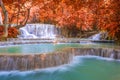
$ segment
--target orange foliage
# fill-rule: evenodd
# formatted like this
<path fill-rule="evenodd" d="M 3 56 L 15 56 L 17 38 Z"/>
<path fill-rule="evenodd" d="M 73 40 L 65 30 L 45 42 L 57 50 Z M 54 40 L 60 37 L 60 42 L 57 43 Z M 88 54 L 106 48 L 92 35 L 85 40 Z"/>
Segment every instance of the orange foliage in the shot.
<path fill-rule="evenodd" d="M 8 14 L 9 20 L 9 22 L 7 23 L 12 24 L 20 24 L 23 20 L 24 22 L 25 16 L 26 18 L 27 9 L 30 9 L 32 5 L 31 2 L 31 0 L 3 0 L 5 6 L 7 10 L 9 15 Z M 3 17 L 4 19 L 4 16 Z"/>
<path fill-rule="evenodd" d="M 38 8 L 36 12 L 34 8 L 34 12 L 33 10 L 32 13 L 33 14 L 39 13 L 37 15 L 40 15 L 36 17 L 39 17 L 40 20 L 39 21 L 47 23 L 50 23 L 58 25 L 61 27 L 73 27 L 77 26 L 75 27 L 80 28 L 83 30 L 90 30 L 92 28 L 94 21 L 94 16 L 90 9 L 89 9 L 87 4 L 88 2 L 84 0 L 60 0 L 62 1 L 58 0 L 53 0 L 45 1 L 40 0 L 42 2 L 37 4 L 41 4 L 39 6 L 39 10 Z M 30 16 L 34 18 L 35 18 L 34 16 L 36 15 L 32 15 Z M 35 0 L 38 1 L 39 1 L 39 0 Z"/>
<path fill-rule="evenodd" d="M 118 36 L 120 33 L 120 0 L 60 0 L 50 0 L 47 2 L 44 0 L 40 0 L 41 2 L 42 5 L 39 5 L 39 11 L 37 10 L 39 14 L 39 17 L 40 21 L 45 22 L 47 21 L 48 23 L 51 22 L 60 26 L 61 27 L 76 27 L 81 29 L 82 30 L 90 30 L 95 26 L 100 30 L 104 30 L 109 32 L 109 35 L 118 39 L 119 37 Z M 38 1 L 40 1 L 39 0 L 35 0 Z M 35 10 L 34 12 L 36 12 Z"/>
<path fill-rule="evenodd" d="M 19 33 L 17 29 L 14 27 L 9 27 L 8 30 L 8 38 L 16 38 Z"/>
<path fill-rule="evenodd" d="M 99 24 L 98 24 L 100 29 L 108 31 L 111 37 L 114 37 L 115 39 L 120 41 L 120 36 L 118 36 L 120 33 L 120 0 L 107 0 L 105 4 L 104 2 L 104 5 L 100 6 L 99 9 L 99 16 L 98 14 L 99 20 Z M 102 2 L 101 4 L 103 4 Z"/>
<path fill-rule="evenodd" d="M 32 8 L 31 9 L 30 18 L 29 23 L 30 21 L 37 22 L 32 20 L 36 20 L 45 23 L 51 23 L 57 25 L 58 25 L 61 27 L 69 27 L 69 28 L 73 27 L 77 27 L 78 29 L 85 30 L 90 30 L 95 26 L 101 30 L 103 30 L 108 31 L 111 36 L 117 38 L 118 38 L 118 34 L 120 33 L 120 0 L 4 0 L 2 1 L 7 4 L 6 5 L 6 6 L 8 10 L 10 16 L 9 17 L 11 22 L 17 22 L 17 19 L 19 23 L 21 20 L 25 15 L 26 8 L 25 5 L 29 5 L 29 3 Z M 19 1 L 19 3 L 17 2 Z M 19 13 L 19 17 L 18 15 Z M 10 33 L 9 35 L 11 35 Z"/>
<path fill-rule="evenodd" d="M 16 38 L 19 33 L 19 31 L 14 27 L 9 27 L 8 30 L 8 38 Z M 4 26 L 0 26 L 0 38 L 1 38 L 4 32 L 3 33 L 4 29 Z"/>
<path fill-rule="evenodd" d="M 94 21 L 94 15 L 90 8 L 87 6 L 92 6 L 95 7 L 95 1 L 87 0 L 11 0 L 13 1 L 9 0 L 3 0 L 4 4 L 5 3 L 8 10 L 9 16 L 9 22 L 12 23 L 20 23 L 25 15 L 25 9 L 26 11 L 25 5 L 31 3 L 32 8 L 31 9 L 31 13 L 30 20 L 34 22 L 33 20 L 35 20 L 46 23 L 50 23 L 58 25 L 61 27 L 71 27 L 76 26 L 77 28 L 81 28 L 83 30 L 90 30 L 92 28 Z M 90 5 L 87 4 L 92 4 Z M 94 6 L 93 5 L 94 3 Z"/>

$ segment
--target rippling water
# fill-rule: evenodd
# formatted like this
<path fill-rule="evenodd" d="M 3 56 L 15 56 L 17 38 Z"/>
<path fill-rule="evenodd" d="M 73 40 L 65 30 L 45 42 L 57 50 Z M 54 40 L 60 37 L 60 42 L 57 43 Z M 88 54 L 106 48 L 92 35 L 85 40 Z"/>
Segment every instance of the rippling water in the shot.
<path fill-rule="evenodd" d="M 72 62 L 69 64 L 64 65 L 59 67 L 49 68 L 40 70 L 28 71 L 24 71 L 22 72 L 18 71 L 4 72 L 0 72 L 0 80 L 120 80 L 120 61 L 116 61 L 111 59 L 109 59 L 98 57 L 94 57 L 86 56 L 82 57 L 78 56 L 74 58 L 73 62 Z"/>

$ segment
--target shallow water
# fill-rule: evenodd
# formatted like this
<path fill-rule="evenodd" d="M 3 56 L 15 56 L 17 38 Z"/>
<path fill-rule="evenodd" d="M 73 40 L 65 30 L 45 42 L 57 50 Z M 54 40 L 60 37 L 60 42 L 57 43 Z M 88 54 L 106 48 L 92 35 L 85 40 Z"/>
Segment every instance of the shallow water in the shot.
<path fill-rule="evenodd" d="M 0 80 L 120 80 L 120 61 L 110 60 L 112 59 L 107 59 L 99 57 L 94 57 L 86 56 L 82 57 L 79 56 L 75 57 L 72 63 L 64 65 L 59 67 L 49 68 L 41 70 L 28 71 L 22 72 L 18 71 L 4 72 L 0 72 Z"/>
<path fill-rule="evenodd" d="M 73 48 L 74 47 L 81 48 L 85 48 L 89 47 L 92 48 L 90 47 L 97 48 L 101 47 L 104 48 L 104 47 L 111 48 L 117 48 L 118 46 L 114 44 L 111 43 L 111 44 L 106 43 L 108 44 L 100 44 L 86 43 L 81 44 L 79 43 L 60 43 L 56 44 L 48 43 L 42 43 L 40 44 L 28 44 L 16 45 L 2 46 L 0 48 L 0 54 L 6 53 L 15 54 L 37 54 L 51 52 L 58 51 L 62 49 L 72 47 Z"/>

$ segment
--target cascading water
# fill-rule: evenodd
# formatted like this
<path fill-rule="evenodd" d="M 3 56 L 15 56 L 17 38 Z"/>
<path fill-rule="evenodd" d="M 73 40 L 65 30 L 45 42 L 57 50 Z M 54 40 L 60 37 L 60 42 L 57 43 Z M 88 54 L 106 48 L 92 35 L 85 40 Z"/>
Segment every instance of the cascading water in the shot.
<path fill-rule="evenodd" d="M 100 38 L 101 34 L 99 33 L 97 34 L 95 34 L 95 35 L 91 37 L 91 39 L 96 40 L 100 40 Z"/>
<path fill-rule="evenodd" d="M 65 64 L 71 63 L 71 62 L 75 56 L 84 56 L 88 55 L 97 56 L 103 57 L 110 58 L 118 60 L 120 59 L 120 50 L 118 49 L 102 48 L 69 48 L 67 49 L 62 52 L 55 53 L 51 54 L 43 54 L 27 55 L 0 55 L 0 71 L 4 71 L 17 70 L 22 70 L 22 71 L 39 69 L 51 67 L 58 66 Z"/>
<path fill-rule="evenodd" d="M 73 58 L 73 54 L 71 53 L 54 53 L 52 54 L 44 54 L 28 55 L 0 55 L 0 71 L 4 71 L 17 70 L 23 70 L 21 71 L 28 70 L 33 70 L 38 69 L 51 67 L 58 66 L 65 64 L 71 63 L 70 62 Z"/>
<path fill-rule="evenodd" d="M 20 29 L 21 35 L 18 37 L 23 38 L 44 38 L 48 39 L 51 38 L 49 39 L 54 38 L 57 36 L 58 32 L 57 28 L 53 25 L 47 24 L 27 24 L 25 27 L 21 28 Z"/>
<path fill-rule="evenodd" d="M 57 80 L 119 80 L 120 78 L 120 71 L 119 66 L 120 68 L 120 62 L 118 61 L 117 60 L 120 60 L 120 51 L 118 47 L 118 49 L 108 48 L 103 48 L 105 47 L 99 48 L 90 48 L 88 47 L 89 45 L 79 48 L 77 43 L 76 48 L 74 44 L 73 46 L 75 47 L 73 48 L 66 49 L 62 52 L 52 53 L 48 54 L 31 54 L 23 55 L 11 54 L 13 55 L 7 54 L 6 55 L 4 51 L 4 54 L 0 55 L 0 80 L 16 80 L 16 76 L 17 78 L 17 80 Z M 61 44 L 58 46 L 57 44 L 57 47 L 61 48 L 62 47 L 60 46 L 64 44 Z M 52 47 L 47 45 L 48 46 L 44 48 L 48 49 L 47 47 Z M 27 49 L 25 50 L 29 50 L 29 49 L 26 45 Z M 15 51 L 18 48 L 14 48 Z M 5 51 L 6 49 L 1 49 Z M 41 47 L 44 47 L 42 44 Z M 71 44 L 69 46 L 73 47 L 71 45 Z M 97 57 L 97 56 L 101 56 L 101 57 Z M 107 57 L 105 58 L 101 58 L 103 57 Z M 40 49 L 38 46 L 37 47 Z M 30 46 L 29 44 L 28 46 Z M 64 47 L 65 48 L 65 44 Z M 34 48 L 33 46 L 32 48 Z M 19 50 L 21 50 L 20 48 Z M 60 50 L 62 51 L 62 49 Z M 114 60 L 115 58 L 116 60 Z M 108 59 L 109 58 L 111 59 Z M 57 66 L 59 67 L 56 67 Z"/>
<path fill-rule="evenodd" d="M 21 37 L 26 38 L 39 38 L 33 34 L 31 34 L 24 28 L 26 27 L 20 29 L 21 35 Z"/>
<path fill-rule="evenodd" d="M 101 32 L 99 33 L 94 35 L 89 38 L 89 39 L 96 40 L 106 40 L 106 39 L 108 36 L 107 32 Z"/>

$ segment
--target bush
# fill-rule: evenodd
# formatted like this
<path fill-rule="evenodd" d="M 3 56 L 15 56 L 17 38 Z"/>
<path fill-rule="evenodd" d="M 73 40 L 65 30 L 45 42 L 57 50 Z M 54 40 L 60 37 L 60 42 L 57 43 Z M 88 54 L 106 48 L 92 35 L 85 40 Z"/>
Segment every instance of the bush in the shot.
<path fill-rule="evenodd" d="M 8 30 L 8 37 L 6 38 L 16 38 L 19 33 L 18 29 L 17 29 L 14 27 L 9 27 Z M 4 26 L 0 26 L 0 40 L 4 40 L 5 39 L 1 36 L 4 34 Z"/>

